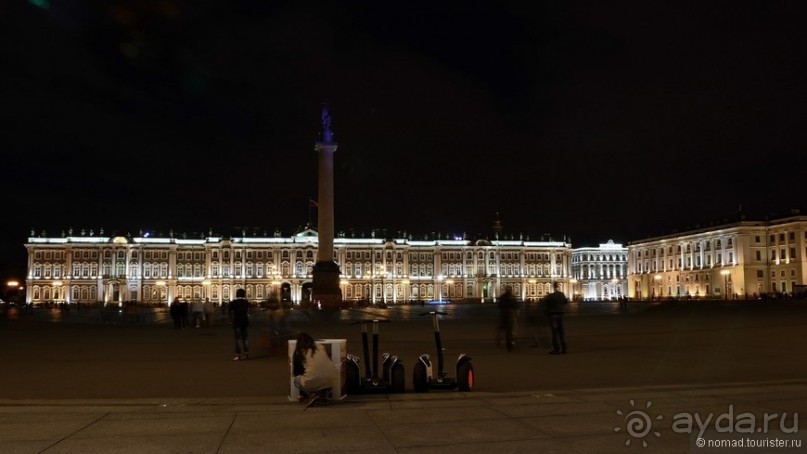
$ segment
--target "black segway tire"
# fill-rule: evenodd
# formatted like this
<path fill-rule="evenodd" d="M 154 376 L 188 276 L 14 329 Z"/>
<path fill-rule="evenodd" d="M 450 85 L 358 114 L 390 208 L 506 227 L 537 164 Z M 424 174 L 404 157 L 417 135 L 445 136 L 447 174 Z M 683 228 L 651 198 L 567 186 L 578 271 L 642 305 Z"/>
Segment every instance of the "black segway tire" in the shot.
<path fill-rule="evenodd" d="M 390 365 L 393 359 L 389 355 L 385 353 L 383 357 L 382 366 L 382 380 L 387 383 L 390 383 Z"/>
<path fill-rule="evenodd" d="M 413 388 L 415 392 L 425 392 L 429 391 L 429 387 L 428 383 L 426 366 L 421 362 L 417 361 L 413 368 Z"/>
<path fill-rule="evenodd" d="M 359 368 L 353 361 L 348 361 L 346 364 L 346 391 L 348 395 L 353 394 L 358 394 L 360 390 L 360 373 Z"/>
<path fill-rule="evenodd" d="M 472 391 L 474 387 L 474 371 L 472 363 L 469 361 L 465 361 L 457 367 L 457 380 L 458 390 L 468 392 Z"/>
<path fill-rule="evenodd" d="M 396 393 L 401 393 L 405 392 L 405 373 L 403 365 L 397 362 L 391 369 L 391 377 L 390 388 L 391 392 Z"/>

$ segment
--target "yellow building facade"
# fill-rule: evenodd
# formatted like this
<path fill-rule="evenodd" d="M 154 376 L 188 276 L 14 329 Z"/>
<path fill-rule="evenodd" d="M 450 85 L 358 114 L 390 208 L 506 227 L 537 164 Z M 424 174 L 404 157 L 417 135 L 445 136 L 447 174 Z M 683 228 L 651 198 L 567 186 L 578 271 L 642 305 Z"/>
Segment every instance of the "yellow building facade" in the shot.
<path fill-rule="evenodd" d="M 294 304 L 311 303 L 312 269 L 317 260 L 318 242 L 317 231 L 307 229 L 290 236 L 282 236 L 278 231 L 270 236 L 246 235 L 226 237 L 209 234 L 196 239 L 171 235 L 163 237 L 144 234 L 135 237 L 94 235 L 93 232 L 55 237 L 32 233 L 25 245 L 28 253 L 26 284 L 26 303 L 36 305 L 49 302 L 61 303 L 116 304 L 133 301 L 145 304 L 168 304 L 176 297 L 189 300 L 207 298 L 219 303 L 231 300 L 237 288 L 244 288 L 251 301 L 263 301 L 274 295 Z M 495 240 L 379 238 L 373 233 L 367 238 L 348 237 L 341 233 L 334 241 L 334 257 L 341 270 L 340 285 L 344 301 L 396 304 L 425 300 L 495 301 L 503 286 L 510 285 L 522 299 L 538 299 L 551 291 L 553 281 L 559 281 L 566 292 L 571 290 L 571 244 L 555 241 Z"/>
<path fill-rule="evenodd" d="M 764 294 L 789 295 L 800 292 L 807 279 L 807 217 L 796 215 L 773 220 L 759 221 L 744 221 L 697 229 L 675 234 L 630 242 L 628 246 L 628 265 L 629 297 L 636 299 L 697 298 L 738 299 L 759 297 Z"/>

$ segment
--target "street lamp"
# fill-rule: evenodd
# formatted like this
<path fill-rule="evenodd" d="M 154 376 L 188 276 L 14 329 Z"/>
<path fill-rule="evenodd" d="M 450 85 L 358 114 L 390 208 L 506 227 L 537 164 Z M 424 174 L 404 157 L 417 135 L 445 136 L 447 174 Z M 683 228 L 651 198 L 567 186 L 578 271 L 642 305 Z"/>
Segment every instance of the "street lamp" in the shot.
<path fill-rule="evenodd" d="M 274 297 L 277 298 L 278 302 L 282 303 L 282 299 L 280 293 L 280 289 L 281 281 L 278 279 L 274 279 L 271 283 L 273 290 Z"/>
<path fill-rule="evenodd" d="M 663 288 L 661 284 L 661 282 L 662 278 L 660 274 L 655 274 L 654 279 L 656 282 L 656 284 L 659 288 L 659 298 L 661 299 L 663 296 Z"/>
<path fill-rule="evenodd" d="M 209 298 L 209 287 L 211 283 L 209 279 L 204 279 L 202 282 L 203 288 L 203 292 L 202 299 Z"/>
<path fill-rule="evenodd" d="M 728 298 L 729 287 L 728 280 L 730 274 L 730 270 L 722 270 L 720 273 L 724 278 L 725 299 L 727 300 Z"/>
<path fill-rule="evenodd" d="M 161 293 L 165 292 L 166 296 L 166 302 L 169 307 L 170 305 L 170 301 L 168 301 L 167 289 L 167 285 L 165 281 L 161 280 L 157 281 L 156 281 L 155 285 L 159 287 L 161 287 L 160 292 Z"/>
<path fill-rule="evenodd" d="M 346 301 L 346 288 L 349 283 L 349 282 L 347 278 L 344 278 L 340 280 L 340 284 L 342 288 L 342 297 L 343 301 Z"/>
<path fill-rule="evenodd" d="M 16 302 L 16 297 L 19 291 L 23 288 L 18 281 L 14 280 L 9 280 L 6 285 L 7 285 L 7 289 L 6 296 L 10 302 Z"/>
<path fill-rule="evenodd" d="M 442 301 L 442 285 L 443 277 L 442 275 L 438 275 L 437 277 L 438 285 L 437 283 L 438 291 L 438 301 Z"/>
<path fill-rule="evenodd" d="M 62 300 L 64 300 L 63 296 L 62 291 L 63 282 L 59 281 L 55 281 L 51 284 L 54 286 L 54 295 L 52 295 L 53 299 L 57 301 Z"/>
<path fill-rule="evenodd" d="M 449 279 L 445 281 L 446 285 L 446 290 L 447 288 L 446 295 L 449 299 L 450 297 L 450 289 L 453 284 L 454 284 L 454 280 L 453 279 Z"/>
<path fill-rule="evenodd" d="M 404 299 L 409 301 L 411 304 L 411 290 L 409 287 L 410 282 L 409 279 L 404 279 L 400 282 L 403 286 L 404 290 Z"/>
<path fill-rule="evenodd" d="M 615 294 L 617 294 L 617 290 L 619 285 L 619 280 L 617 277 L 613 277 L 615 278 L 612 278 L 612 288 L 611 297 L 612 301 L 615 297 Z"/>
<path fill-rule="evenodd" d="M 380 271 L 382 286 L 382 302 L 385 306 L 387 302 L 387 296 L 385 284 L 386 272 L 385 270 Z"/>

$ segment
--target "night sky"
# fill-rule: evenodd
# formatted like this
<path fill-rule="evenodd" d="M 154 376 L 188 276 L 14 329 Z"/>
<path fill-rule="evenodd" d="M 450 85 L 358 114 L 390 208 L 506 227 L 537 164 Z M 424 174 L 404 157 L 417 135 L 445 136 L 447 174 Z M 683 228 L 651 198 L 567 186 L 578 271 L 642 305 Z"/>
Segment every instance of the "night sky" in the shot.
<path fill-rule="evenodd" d="M 611 239 L 620 243 L 738 218 L 738 208 L 752 218 L 804 207 L 807 56 L 807 2 L 800 1 L 384 2 L 239 1 L 203 2 L 185 0 L 139 1 L 14 0 L 0 3 L 0 147 L 3 151 L 4 214 L 0 236 L 1 277 L 22 277 L 25 267 L 24 244 L 32 228 L 55 236 L 70 228 L 138 235 L 140 230 L 232 234 L 236 226 L 289 235 L 308 222 L 310 196 L 317 197 L 316 153 L 322 102 L 331 102 L 335 142 L 336 230 L 366 233 L 373 228 L 422 236 L 433 233 L 489 236 L 497 212 L 508 236 L 569 238 L 574 247 L 593 246 Z"/>

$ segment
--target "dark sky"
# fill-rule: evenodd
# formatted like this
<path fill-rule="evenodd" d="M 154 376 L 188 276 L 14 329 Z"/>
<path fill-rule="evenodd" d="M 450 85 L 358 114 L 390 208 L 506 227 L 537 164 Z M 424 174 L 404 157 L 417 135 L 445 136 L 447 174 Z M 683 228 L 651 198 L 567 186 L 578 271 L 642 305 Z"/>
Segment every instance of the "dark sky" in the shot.
<path fill-rule="evenodd" d="M 232 233 L 235 225 L 291 233 L 308 221 L 308 197 L 316 195 L 316 153 L 322 101 L 331 102 L 335 138 L 336 230 L 385 228 L 392 232 L 488 235 L 497 211 L 509 235 L 569 237 L 575 247 L 613 240 L 623 243 L 692 226 L 736 219 L 739 205 L 751 216 L 803 208 L 807 105 L 806 2 L 755 1 L 429 2 L 193 1 L 188 0 L 120 1 L 39 0 L 0 2 L 0 147 L 4 152 L 4 214 L 0 254 L 3 276 L 24 273 L 25 241 L 32 228 L 55 236 L 67 228 L 138 234 L 139 230 Z"/>

